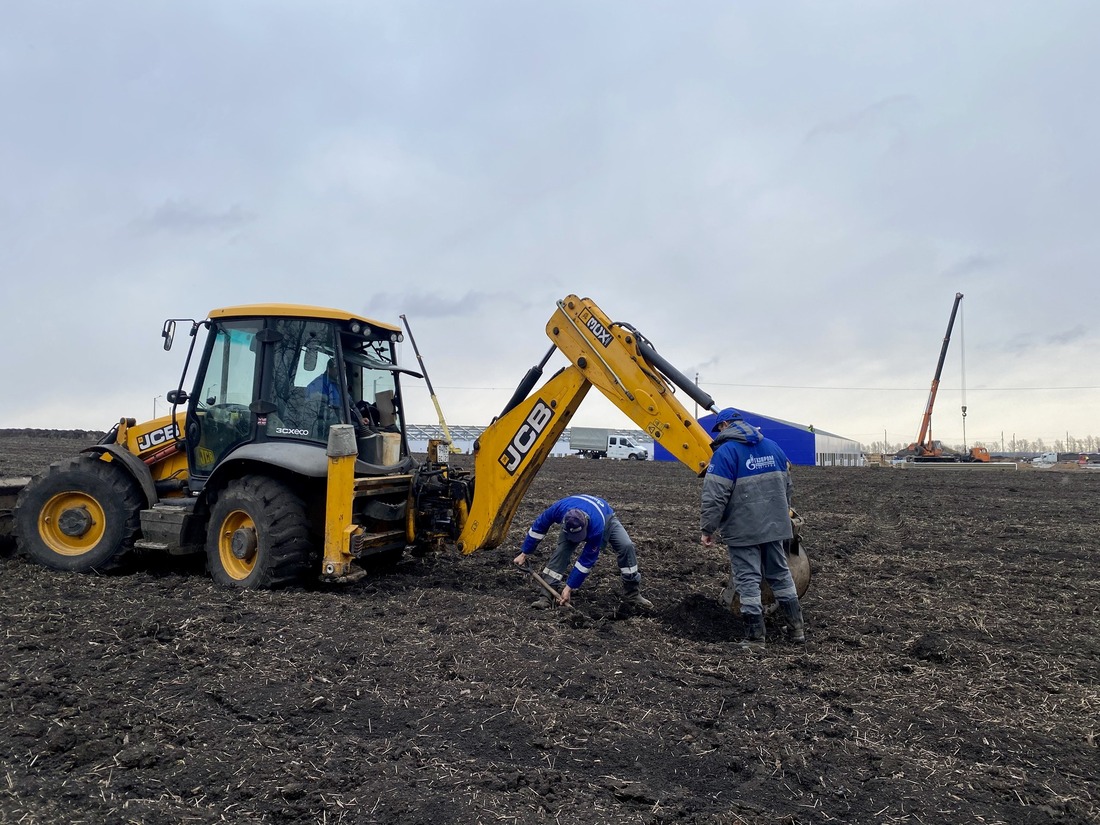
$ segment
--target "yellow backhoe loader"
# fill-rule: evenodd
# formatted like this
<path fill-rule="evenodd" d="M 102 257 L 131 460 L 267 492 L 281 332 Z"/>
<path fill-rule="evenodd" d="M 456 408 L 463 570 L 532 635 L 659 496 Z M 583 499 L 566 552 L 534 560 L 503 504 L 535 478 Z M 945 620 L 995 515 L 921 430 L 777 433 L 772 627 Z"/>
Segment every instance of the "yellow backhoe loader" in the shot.
<path fill-rule="evenodd" d="M 406 436 L 401 374 L 421 375 L 398 364 L 399 327 L 338 310 L 287 304 L 259 304 L 213 310 L 205 320 L 169 319 L 163 326 L 164 349 L 171 349 L 178 325 L 188 324 L 191 343 L 178 386 L 166 394 L 171 413 L 143 423 L 123 418 L 99 443 L 31 480 L 19 493 L 14 512 L 15 533 L 23 552 L 47 567 L 75 571 L 108 569 L 132 550 L 206 554 L 208 570 L 218 583 L 247 588 L 275 588 L 312 576 L 335 582 L 357 577 L 368 558 L 452 545 L 466 554 L 503 543 L 523 494 L 593 385 L 696 475 L 704 473 L 711 456 L 710 437 L 675 396 L 676 387 L 709 410 L 715 402 L 662 358 L 647 339 L 629 324 L 612 322 L 591 300 L 571 295 L 560 301 L 545 329 L 553 345 L 538 365 L 530 369 L 506 406 L 474 444 L 474 471 L 449 466 L 447 445 L 432 443 L 426 460 L 413 460 Z M 791 544 L 791 566 L 801 593 L 809 583 L 809 563 L 797 540 Z M 570 363 L 536 388 L 553 352 L 561 351 Z M 183 387 L 197 351 L 197 364 L 189 390 Z"/>

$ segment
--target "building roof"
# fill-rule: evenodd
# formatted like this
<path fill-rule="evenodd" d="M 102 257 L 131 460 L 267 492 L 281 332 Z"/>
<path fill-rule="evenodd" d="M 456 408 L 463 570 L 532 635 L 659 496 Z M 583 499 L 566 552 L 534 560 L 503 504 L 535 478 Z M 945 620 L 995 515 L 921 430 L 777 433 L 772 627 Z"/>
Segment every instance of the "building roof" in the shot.
<path fill-rule="evenodd" d="M 442 426 L 438 424 L 406 424 L 407 438 L 415 440 L 445 439 Z M 448 425 L 448 429 L 453 440 L 460 441 L 472 441 L 477 439 L 487 427 L 472 425 Z M 652 438 L 642 430 L 607 428 L 611 435 L 630 437 L 639 446 L 652 442 Z M 571 431 L 568 427 L 563 433 L 562 438 L 567 440 Z"/>

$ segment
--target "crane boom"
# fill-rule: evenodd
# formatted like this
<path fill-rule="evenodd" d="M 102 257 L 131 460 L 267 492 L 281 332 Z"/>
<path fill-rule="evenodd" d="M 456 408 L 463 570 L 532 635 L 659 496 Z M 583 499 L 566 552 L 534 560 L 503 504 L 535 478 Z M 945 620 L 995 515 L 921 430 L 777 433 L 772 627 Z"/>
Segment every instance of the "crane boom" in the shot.
<path fill-rule="evenodd" d="M 918 454 L 931 454 L 931 448 L 928 442 L 931 440 L 931 418 L 941 376 L 958 308 L 962 298 L 964 297 L 962 293 L 956 293 L 940 353 L 918 436 L 914 446 Z"/>

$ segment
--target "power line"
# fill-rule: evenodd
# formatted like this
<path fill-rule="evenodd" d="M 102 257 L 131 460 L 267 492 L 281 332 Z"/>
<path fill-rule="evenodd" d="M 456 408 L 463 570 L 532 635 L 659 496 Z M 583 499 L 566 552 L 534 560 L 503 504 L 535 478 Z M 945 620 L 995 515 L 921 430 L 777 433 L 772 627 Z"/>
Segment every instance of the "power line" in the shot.
<path fill-rule="evenodd" d="M 842 389 L 846 392 L 904 393 L 928 393 L 928 387 L 827 387 L 792 384 L 721 384 L 714 382 L 704 382 L 699 386 L 724 387 L 751 387 L 759 389 Z M 1100 389 L 1100 386 L 1083 386 L 1079 387 L 967 387 L 967 393 L 1021 393 L 1036 389 L 1051 393 L 1055 390 L 1072 389 Z M 962 388 L 940 386 L 941 392 L 951 392 Z"/>
<path fill-rule="evenodd" d="M 849 387 L 802 385 L 782 385 L 710 382 L 699 382 L 701 386 L 806 390 L 817 390 L 895 392 L 928 392 L 928 387 Z M 1032 387 L 988 387 L 982 388 L 966 387 L 967 392 L 1003 392 L 1100 390 L 1100 386 L 1072 386 Z M 439 389 L 512 392 L 515 388 L 511 386 L 503 387 L 492 387 L 468 385 L 440 385 Z M 961 391 L 962 387 L 953 387 L 941 385 L 939 389 L 942 392 Z"/>

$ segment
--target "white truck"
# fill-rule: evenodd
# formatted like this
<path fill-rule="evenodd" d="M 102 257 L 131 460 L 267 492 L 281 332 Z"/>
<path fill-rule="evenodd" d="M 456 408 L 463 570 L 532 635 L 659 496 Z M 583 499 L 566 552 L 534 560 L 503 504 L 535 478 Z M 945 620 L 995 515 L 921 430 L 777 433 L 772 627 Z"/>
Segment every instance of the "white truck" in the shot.
<path fill-rule="evenodd" d="M 603 458 L 634 460 L 646 460 L 649 456 L 647 448 L 634 444 L 630 437 L 613 434 L 611 430 L 603 428 L 572 427 L 570 431 L 569 446 L 571 450 L 576 450 L 581 457 L 596 459 Z"/>

